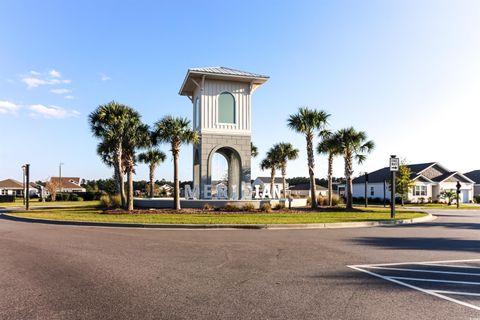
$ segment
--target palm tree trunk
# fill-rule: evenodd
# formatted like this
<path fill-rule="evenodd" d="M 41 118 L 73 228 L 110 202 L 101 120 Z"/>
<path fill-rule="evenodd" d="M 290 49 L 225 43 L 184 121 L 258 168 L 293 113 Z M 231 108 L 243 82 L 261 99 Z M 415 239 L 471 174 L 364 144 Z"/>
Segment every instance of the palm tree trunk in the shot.
<path fill-rule="evenodd" d="M 117 146 L 116 152 L 115 165 L 115 169 L 117 173 L 116 190 L 117 195 L 120 195 L 122 207 L 125 208 L 126 204 L 125 193 L 124 179 L 123 160 L 123 152 L 121 143 L 120 142 Z"/>
<path fill-rule="evenodd" d="M 179 148 L 174 146 L 172 143 L 172 153 L 174 160 L 174 209 L 176 210 L 180 210 L 181 208 L 180 203 L 179 192 L 180 190 L 178 173 L 179 155 Z"/>
<path fill-rule="evenodd" d="M 154 165 L 150 165 L 149 180 L 150 178 L 150 198 L 153 198 L 154 196 L 154 175 L 155 167 Z"/>
<path fill-rule="evenodd" d="M 127 209 L 128 211 L 132 211 L 134 207 L 133 206 L 133 182 L 133 165 L 131 168 L 130 165 L 127 173 L 128 187 L 127 205 Z"/>
<path fill-rule="evenodd" d="M 346 182 L 347 202 L 346 207 L 349 211 L 353 209 L 353 205 L 352 184 L 352 179 L 353 158 L 352 156 L 348 151 L 345 155 L 345 174 Z"/>
<path fill-rule="evenodd" d="M 283 198 L 285 199 L 287 198 L 286 191 L 286 164 L 282 164 L 282 182 L 283 194 Z"/>
<path fill-rule="evenodd" d="M 328 160 L 328 201 L 330 208 L 333 204 L 333 187 L 332 183 L 333 175 L 333 154 L 331 153 L 329 153 Z"/>
<path fill-rule="evenodd" d="M 318 206 L 316 196 L 316 183 L 314 175 L 315 164 L 314 161 L 313 137 L 313 133 L 309 132 L 306 136 L 307 147 L 308 165 L 310 181 L 311 207 L 312 209 L 316 209 Z"/>
<path fill-rule="evenodd" d="M 272 199 L 274 195 L 275 178 L 275 169 L 273 166 L 271 169 L 271 176 L 270 193 L 270 199 Z"/>

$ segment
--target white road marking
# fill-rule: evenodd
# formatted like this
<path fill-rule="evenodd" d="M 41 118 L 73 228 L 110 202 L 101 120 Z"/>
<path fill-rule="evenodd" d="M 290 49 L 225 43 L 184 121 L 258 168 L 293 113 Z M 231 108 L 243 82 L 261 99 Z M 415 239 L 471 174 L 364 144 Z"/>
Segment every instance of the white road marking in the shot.
<path fill-rule="evenodd" d="M 430 279 L 419 278 L 401 277 L 392 276 L 390 277 L 386 277 L 388 278 L 400 280 L 411 281 L 429 282 L 444 283 L 461 284 L 476 285 L 480 285 L 480 282 L 459 281 L 448 280 Z"/>
<path fill-rule="evenodd" d="M 463 268 L 476 269 L 480 269 L 480 266 L 476 267 L 478 266 L 459 265 L 450 265 L 444 264 L 426 263 L 421 263 L 418 265 L 431 266 L 437 266 L 449 268 Z"/>
<path fill-rule="evenodd" d="M 462 292 L 453 291 L 439 290 L 430 290 L 430 291 L 443 294 L 461 295 L 472 296 L 480 296 L 480 293 Z"/>
<path fill-rule="evenodd" d="M 480 273 L 472 273 L 462 272 L 442 271 L 434 270 L 414 269 L 399 268 L 385 267 L 373 266 L 371 267 L 367 267 L 365 268 L 372 269 L 390 270 L 395 271 L 406 271 L 411 272 L 430 273 L 447 274 L 456 275 L 463 275 L 480 276 Z"/>
<path fill-rule="evenodd" d="M 451 295 L 472 296 L 480 296 L 480 293 L 476 293 L 444 290 L 434 290 L 426 289 L 404 282 L 405 281 L 423 281 L 428 282 L 451 283 L 457 284 L 480 285 L 480 282 L 457 281 L 428 279 L 418 278 L 399 277 L 385 276 L 365 269 L 391 269 L 394 271 L 399 271 L 414 270 L 416 269 L 384 268 L 390 266 L 415 265 L 439 266 L 456 267 L 455 265 L 442 265 L 442 263 L 457 263 L 480 262 L 480 259 L 469 259 L 467 260 L 456 260 L 434 261 L 413 262 L 381 264 L 359 265 L 349 265 L 347 267 L 396 284 L 434 296 L 438 298 L 452 302 L 475 310 L 480 310 L 480 306 L 474 305 L 445 295 L 447 294 Z M 436 273 L 456 274 L 475 275 L 480 275 L 478 274 L 473 274 L 457 272 L 437 271 Z M 466 268 L 475 268 L 477 267 L 460 266 Z M 417 271 L 418 272 L 422 272 L 425 270 Z M 399 270 L 393 270 L 395 269 L 401 269 Z"/>

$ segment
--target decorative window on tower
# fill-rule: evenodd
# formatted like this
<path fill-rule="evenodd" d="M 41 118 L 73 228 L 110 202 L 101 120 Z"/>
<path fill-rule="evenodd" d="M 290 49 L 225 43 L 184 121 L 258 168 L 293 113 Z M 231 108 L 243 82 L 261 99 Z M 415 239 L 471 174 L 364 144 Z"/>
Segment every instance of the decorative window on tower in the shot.
<path fill-rule="evenodd" d="M 195 100 L 194 110 L 195 116 L 194 114 L 195 119 L 194 124 L 194 128 L 198 129 L 200 126 L 200 99 L 197 97 Z"/>
<path fill-rule="evenodd" d="M 221 123 L 234 124 L 236 119 L 235 118 L 235 101 L 234 97 L 231 93 L 227 92 L 224 92 L 220 94 L 218 102 L 218 122 Z"/>

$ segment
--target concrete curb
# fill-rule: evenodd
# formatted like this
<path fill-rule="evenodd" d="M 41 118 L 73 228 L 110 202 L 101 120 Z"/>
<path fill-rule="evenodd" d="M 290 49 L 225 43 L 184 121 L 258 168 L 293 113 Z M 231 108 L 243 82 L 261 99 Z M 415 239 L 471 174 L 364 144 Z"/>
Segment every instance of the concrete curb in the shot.
<path fill-rule="evenodd" d="M 129 223 L 114 223 L 73 221 L 53 220 L 19 217 L 2 212 L 0 215 L 1 218 L 13 221 L 59 225 L 87 226 L 102 227 L 144 228 L 166 229 L 201 230 L 224 229 L 263 229 L 274 230 L 297 229 L 323 229 L 346 228 L 381 227 L 382 226 L 393 226 L 426 222 L 431 221 L 437 218 L 429 213 L 424 217 L 410 219 L 400 220 L 370 221 L 358 222 L 330 223 L 310 224 L 151 224 Z"/>

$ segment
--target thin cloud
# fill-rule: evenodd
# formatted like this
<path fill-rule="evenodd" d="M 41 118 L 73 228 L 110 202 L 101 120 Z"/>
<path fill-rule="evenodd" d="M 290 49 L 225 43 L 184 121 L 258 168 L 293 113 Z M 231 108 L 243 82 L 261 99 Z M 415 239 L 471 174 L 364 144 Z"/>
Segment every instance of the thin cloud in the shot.
<path fill-rule="evenodd" d="M 17 112 L 21 107 L 18 105 L 12 102 L 4 100 L 0 100 L 0 114 L 16 114 Z"/>
<path fill-rule="evenodd" d="M 70 109 L 65 109 L 61 107 L 52 105 L 48 106 L 38 104 L 34 105 L 30 105 L 29 110 L 32 111 L 29 116 L 36 117 L 41 117 L 49 119 L 63 119 L 71 117 L 76 117 L 80 115 L 78 111 Z"/>
<path fill-rule="evenodd" d="M 61 73 L 59 71 L 52 69 L 49 73 L 50 76 L 56 78 L 61 78 Z"/>
<path fill-rule="evenodd" d="M 40 73 L 36 71 L 31 71 L 26 75 L 20 77 L 22 82 L 26 84 L 28 88 L 35 88 L 46 85 L 70 84 L 72 80 L 66 79 L 62 79 L 61 73 L 58 71 L 53 69 L 47 73 Z"/>
<path fill-rule="evenodd" d="M 111 77 L 107 76 L 106 74 L 100 73 L 101 81 L 106 81 L 111 80 Z"/>
<path fill-rule="evenodd" d="M 71 95 L 68 95 L 63 98 L 71 100 L 75 99 L 75 97 Z"/>
<path fill-rule="evenodd" d="M 59 89 L 55 89 L 49 90 L 53 93 L 61 95 L 63 94 L 70 93 L 71 91 L 70 89 L 60 88 Z"/>

